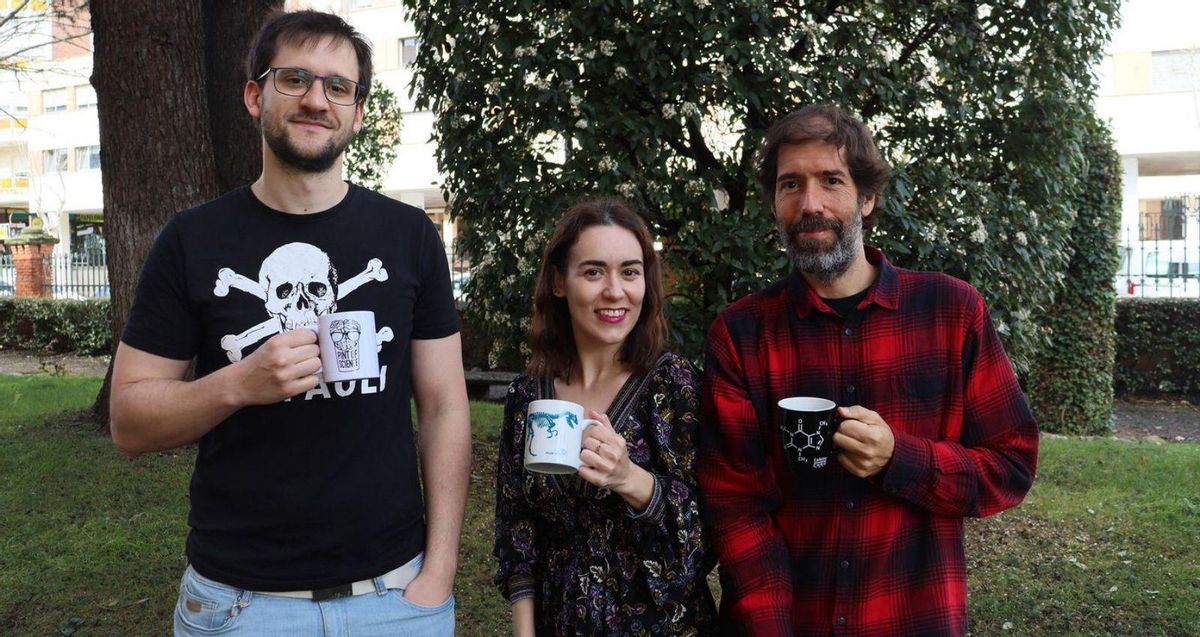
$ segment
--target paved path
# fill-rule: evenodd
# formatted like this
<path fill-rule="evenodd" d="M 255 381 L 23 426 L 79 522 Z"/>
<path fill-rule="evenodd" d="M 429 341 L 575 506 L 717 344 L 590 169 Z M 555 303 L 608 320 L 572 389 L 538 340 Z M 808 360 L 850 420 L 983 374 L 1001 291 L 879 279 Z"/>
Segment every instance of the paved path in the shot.
<path fill-rule="evenodd" d="M 0 349 L 0 374 L 30 375 L 62 372 L 79 375 L 103 377 L 106 373 L 110 358 L 106 356 L 91 357 L 68 354 L 50 354 L 21 350 Z"/>

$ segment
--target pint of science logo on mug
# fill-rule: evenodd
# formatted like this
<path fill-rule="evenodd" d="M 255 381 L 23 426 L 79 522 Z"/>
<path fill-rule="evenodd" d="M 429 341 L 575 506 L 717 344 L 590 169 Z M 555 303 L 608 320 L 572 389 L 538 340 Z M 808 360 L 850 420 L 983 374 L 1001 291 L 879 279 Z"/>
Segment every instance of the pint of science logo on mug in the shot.
<path fill-rule="evenodd" d="M 798 473 L 822 469 L 832 463 L 835 451 L 832 440 L 841 419 L 836 413 L 837 405 L 833 401 L 815 397 L 789 397 L 777 402 L 780 412 L 780 431 L 783 453 L 790 467 Z"/>
<path fill-rule="evenodd" d="M 529 471 L 550 474 L 565 474 L 576 473 L 581 463 L 582 435 L 586 427 L 601 424 L 596 420 L 583 418 L 584 408 L 576 403 L 562 400 L 545 399 L 529 402 L 525 424 L 525 443 L 524 466 Z"/>

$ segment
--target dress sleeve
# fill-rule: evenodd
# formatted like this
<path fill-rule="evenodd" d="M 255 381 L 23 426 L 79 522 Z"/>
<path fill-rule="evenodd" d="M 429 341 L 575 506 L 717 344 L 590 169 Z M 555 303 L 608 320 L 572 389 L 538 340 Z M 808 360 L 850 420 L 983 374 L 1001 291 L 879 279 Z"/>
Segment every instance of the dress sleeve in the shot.
<path fill-rule="evenodd" d="M 512 602 L 534 596 L 538 557 L 536 523 L 523 490 L 524 473 L 523 464 L 523 435 L 527 403 L 521 389 L 525 377 L 518 377 L 508 388 L 501 430 L 497 463 L 494 551 L 498 564 L 494 582 L 501 594 Z"/>
<path fill-rule="evenodd" d="M 721 568 L 722 592 L 722 613 L 738 634 L 785 637 L 793 634 L 791 611 L 793 602 L 789 552 L 773 517 L 783 502 L 764 444 L 758 417 L 751 399 L 741 357 L 722 318 L 718 317 L 711 326 L 706 345 L 705 379 L 702 401 L 703 419 L 700 437 L 700 462 L 697 471 L 705 517 Z"/>
<path fill-rule="evenodd" d="M 645 510 L 639 513 L 627 507 L 627 512 L 634 522 L 633 535 L 655 604 L 669 611 L 663 614 L 686 626 L 691 625 L 696 586 L 707 586 L 706 577 L 715 561 L 707 547 L 697 499 L 695 473 L 696 444 L 699 422 L 699 377 L 693 365 L 685 359 L 672 357 L 654 372 L 655 376 L 640 399 L 648 402 L 650 421 L 644 432 L 646 438 L 631 444 L 649 444 L 651 465 L 642 467 L 650 472 L 654 480 L 653 495 Z"/>
<path fill-rule="evenodd" d="M 1038 452 L 1038 428 L 982 299 L 976 293 L 962 355 L 965 382 L 962 434 L 960 441 L 932 440 L 896 431 L 893 456 L 883 475 L 882 489 L 937 515 L 983 517 L 1017 505 L 1033 484 Z"/>

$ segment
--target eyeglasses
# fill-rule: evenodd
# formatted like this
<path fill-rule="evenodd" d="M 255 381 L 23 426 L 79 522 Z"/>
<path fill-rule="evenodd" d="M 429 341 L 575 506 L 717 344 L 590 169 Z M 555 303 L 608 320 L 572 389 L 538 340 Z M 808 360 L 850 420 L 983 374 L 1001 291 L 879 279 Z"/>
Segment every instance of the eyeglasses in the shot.
<path fill-rule="evenodd" d="M 270 67 L 256 79 L 261 82 L 268 74 L 274 72 L 273 81 L 274 88 L 281 94 L 294 97 L 303 97 L 309 92 L 316 80 L 321 80 L 325 96 L 330 103 L 341 105 L 354 105 L 360 100 L 366 89 L 364 85 L 341 76 L 322 76 L 300 68 Z"/>

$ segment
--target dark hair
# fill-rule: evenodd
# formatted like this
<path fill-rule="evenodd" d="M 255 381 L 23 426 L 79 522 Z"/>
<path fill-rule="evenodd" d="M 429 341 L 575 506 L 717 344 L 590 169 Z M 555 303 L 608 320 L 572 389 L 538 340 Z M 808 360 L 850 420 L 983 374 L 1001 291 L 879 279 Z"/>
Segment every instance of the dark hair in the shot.
<path fill-rule="evenodd" d="M 758 156 L 758 179 L 769 207 L 774 208 L 779 148 L 785 144 L 796 144 L 811 140 L 821 140 L 844 151 L 847 163 L 860 200 L 871 195 L 876 197 L 873 211 L 883 211 L 882 190 L 891 175 L 891 168 L 880 156 L 871 133 L 863 123 L 837 106 L 826 104 L 813 104 L 789 113 L 770 127 Z M 863 219 L 864 228 L 871 228 L 877 215 L 871 214 Z"/>
<path fill-rule="evenodd" d="M 636 238 L 641 248 L 644 267 L 645 292 L 638 321 L 621 346 L 619 360 L 640 372 L 649 371 L 666 347 L 669 333 L 663 311 L 664 295 L 659 261 L 646 225 L 636 210 L 625 201 L 613 196 L 582 201 L 566 211 L 556 224 L 554 231 L 544 250 L 536 282 L 533 303 L 533 313 L 529 334 L 532 355 L 526 371 L 531 376 L 543 378 L 568 378 L 578 358 L 567 300 L 554 295 L 555 274 L 566 275 L 568 254 L 584 230 L 594 226 L 617 226 L 630 231 Z"/>
<path fill-rule="evenodd" d="M 331 36 L 336 40 L 350 43 L 356 54 L 359 71 L 358 82 L 365 87 L 359 99 L 365 99 L 370 90 L 373 70 L 371 46 L 364 36 L 341 18 L 333 14 L 309 10 L 291 12 L 275 11 L 268 16 L 253 40 L 245 65 L 248 81 L 255 81 L 267 71 L 278 50 L 279 43 L 305 46 L 327 36 Z"/>

